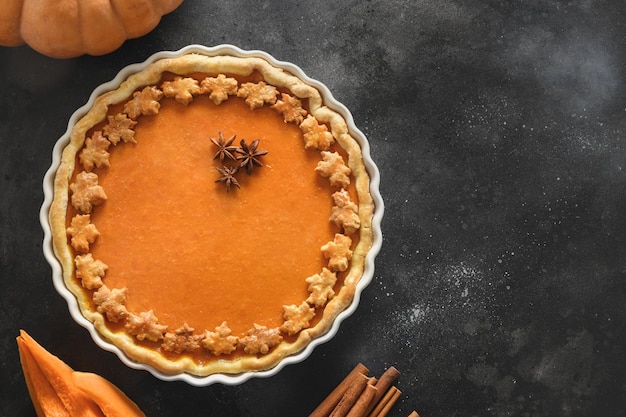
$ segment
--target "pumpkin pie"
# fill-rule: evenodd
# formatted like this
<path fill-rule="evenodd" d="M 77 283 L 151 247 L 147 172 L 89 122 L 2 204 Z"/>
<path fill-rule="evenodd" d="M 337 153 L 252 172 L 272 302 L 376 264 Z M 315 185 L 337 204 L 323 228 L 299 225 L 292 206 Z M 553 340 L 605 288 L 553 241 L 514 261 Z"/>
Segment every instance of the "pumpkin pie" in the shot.
<path fill-rule="evenodd" d="M 98 97 L 72 128 L 54 180 L 54 196 L 49 213 L 55 254 L 62 266 L 64 285 L 76 296 L 81 312 L 103 338 L 120 348 L 129 358 L 169 375 L 183 373 L 199 376 L 240 373 L 270 369 L 286 357 L 301 351 L 311 342 L 328 332 L 338 315 L 351 304 L 373 242 L 372 219 L 375 207 L 360 144 L 349 130 L 345 118 L 326 104 L 317 88 L 261 57 L 191 54 L 156 60 Z"/>

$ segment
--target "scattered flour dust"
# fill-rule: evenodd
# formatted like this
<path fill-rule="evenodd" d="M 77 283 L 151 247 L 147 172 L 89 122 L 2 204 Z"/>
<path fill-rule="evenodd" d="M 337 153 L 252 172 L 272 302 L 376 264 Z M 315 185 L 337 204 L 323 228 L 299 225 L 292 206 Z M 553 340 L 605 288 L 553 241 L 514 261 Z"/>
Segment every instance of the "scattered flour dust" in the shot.
<path fill-rule="evenodd" d="M 398 311 L 392 321 L 393 334 L 407 336 L 406 346 L 410 347 L 414 339 L 426 328 L 432 330 L 433 327 L 450 328 L 453 323 L 458 325 L 479 316 L 483 319 L 487 308 L 490 285 L 484 277 L 483 270 L 464 262 L 454 265 L 443 265 L 435 266 L 425 278 L 407 280 L 406 294 L 413 299 L 409 307 Z"/>

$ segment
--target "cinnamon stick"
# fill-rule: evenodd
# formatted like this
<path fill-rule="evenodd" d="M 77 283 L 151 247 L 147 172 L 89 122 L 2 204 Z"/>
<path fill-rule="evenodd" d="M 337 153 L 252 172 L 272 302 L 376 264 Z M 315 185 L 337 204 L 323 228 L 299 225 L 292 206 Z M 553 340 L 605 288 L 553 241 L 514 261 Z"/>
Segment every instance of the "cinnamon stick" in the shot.
<path fill-rule="evenodd" d="M 352 407 L 357 401 L 368 384 L 368 377 L 362 374 L 357 374 L 356 380 L 352 384 L 346 391 L 335 408 L 330 415 L 330 417 L 345 417 L 348 413 Z"/>
<path fill-rule="evenodd" d="M 359 377 L 359 375 L 365 375 L 370 371 L 362 363 L 358 363 L 354 368 L 336 387 L 318 406 L 308 417 L 328 417 L 330 414 L 340 401 L 347 390 Z"/>
<path fill-rule="evenodd" d="M 390 387 L 400 374 L 400 373 L 393 365 L 383 372 L 376 384 L 377 392 L 375 397 L 370 404 L 367 412 L 371 412 L 374 407 L 378 404 L 381 399 L 387 392 Z"/>
<path fill-rule="evenodd" d="M 402 393 L 400 390 L 395 387 L 391 387 L 394 388 L 389 390 L 392 391 L 392 395 L 388 402 L 385 405 L 382 410 L 378 413 L 377 417 L 384 417 L 388 414 L 391 409 L 395 404 L 399 398 Z"/>
<path fill-rule="evenodd" d="M 373 383 L 368 383 L 359 397 L 346 416 L 347 417 L 366 417 L 368 409 L 377 392 L 377 388 Z"/>
<path fill-rule="evenodd" d="M 396 386 L 392 386 L 385 394 L 369 415 L 369 417 L 382 417 L 386 416 L 401 394 L 401 392 Z"/>

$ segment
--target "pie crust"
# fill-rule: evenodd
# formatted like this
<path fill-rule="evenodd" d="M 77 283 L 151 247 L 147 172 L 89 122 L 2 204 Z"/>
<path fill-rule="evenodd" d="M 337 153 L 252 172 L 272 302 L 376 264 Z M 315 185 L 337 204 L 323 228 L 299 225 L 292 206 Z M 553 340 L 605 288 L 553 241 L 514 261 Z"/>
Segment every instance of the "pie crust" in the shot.
<path fill-rule="evenodd" d="M 54 178 L 54 193 L 49 215 L 54 253 L 61 265 L 64 285 L 76 296 L 81 313 L 105 340 L 109 341 L 137 363 L 146 364 L 167 375 L 186 373 L 197 376 L 243 373 L 270 369 L 329 331 L 338 315 L 352 303 L 373 241 L 372 222 L 375 206 L 360 144 L 349 131 L 345 117 L 325 104 L 317 87 L 259 57 L 190 53 L 175 57 L 159 59 L 127 77 L 120 85 L 98 96 L 83 117 L 73 127 Z M 208 328 L 200 328 L 181 317 L 184 307 L 169 315 L 158 309 L 173 297 L 186 297 L 175 305 L 191 306 L 195 318 L 204 305 L 193 297 L 203 295 L 218 276 L 198 271 L 199 276 L 178 281 L 170 278 L 184 269 L 185 253 L 204 251 L 204 246 L 214 248 L 204 257 L 208 268 L 223 258 L 221 242 L 236 240 L 239 232 L 207 232 L 200 241 L 188 238 L 188 249 L 179 242 L 173 251 L 142 253 L 143 247 L 150 247 L 156 235 L 142 232 L 157 227 L 164 248 L 172 235 L 188 235 L 214 227 L 212 221 L 254 229 L 244 252 L 226 266 L 226 271 L 239 269 L 238 263 L 248 264 L 245 277 L 229 286 L 227 279 L 209 294 L 221 293 L 205 305 L 219 305 L 218 299 L 231 299 L 226 309 L 207 313 Z M 250 162 L 250 176 L 241 167 L 235 174 L 242 186 L 220 176 L 220 164 L 229 159 L 217 145 L 236 135 L 230 151 L 241 158 L 230 162 L 235 165 L 244 161 L 243 146 L 252 147 L 254 137 L 233 132 L 229 125 L 220 126 L 221 115 L 207 133 L 178 115 L 190 114 L 200 107 L 252 112 L 237 129 L 253 121 L 257 114 L 274 114 L 282 123 L 269 122 L 276 137 L 286 130 L 300 138 L 292 158 L 281 156 L 282 146 L 264 132 L 256 148 L 268 151 Z M 192 183 L 193 187 L 185 189 L 184 196 L 193 195 L 186 206 L 213 194 L 228 204 L 254 198 L 275 188 L 279 190 L 267 210 L 257 206 L 252 214 L 234 203 L 232 210 L 240 217 L 233 220 L 222 206 L 204 214 L 203 220 L 176 221 L 177 183 Z M 305 275 L 287 274 L 272 282 L 263 274 L 275 265 L 289 264 L 290 247 L 302 246 L 309 235 L 289 234 L 296 224 L 313 237 L 328 236 L 327 240 L 310 243 L 317 249 L 308 250 L 315 270 Z M 166 144 L 184 137 L 176 146 L 189 150 L 201 135 L 203 153 L 195 150 L 176 166 L 193 161 L 187 175 L 168 171 L 168 161 L 179 153 L 150 141 L 159 136 L 159 119 L 170 137 L 176 128 L 177 138 L 168 137 Z M 153 156 L 163 173 L 140 184 L 142 166 L 124 160 L 142 149 L 150 149 L 140 164 L 150 164 Z M 279 211 L 288 203 L 275 201 L 287 194 L 286 202 L 307 195 L 309 188 L 316 203 L 328 209 L 301 217 L 309 203 L 302 203 L 299 209 Z M 315 168 L 304 173 L 293 167 L 294 182 L 262 182 L 271 173 L 298 165 L 300 157 Z M 289 282 L 289 303 L 269 308 L 269 314 L 259 306 L 266 293 L 280 293 L 282 282 Z M 254 257 L 265 247 L 281 240 L 289 241 L 267 263 Z M 124 244 L 107 245 L 119 224 L 126 224 Z M 155 220 L 154 207 L 166 207 L 172 222 Z M 138 196 L 134 202 L 116 200 L 117 188 L 132 188 L 125 195 Z M 236 316 L 246 317 L 248 324 L 228 326 L 238 321 Z M 137 258 L 152 256 L 135 271 Z M 166 269 L 169 279 L 153 278 Z M 203 179 L 193 184 L 196 173 L 203 172 Z M 192 291 L 176 286 L 198 284 Z M 135 281 L 145 281 L 144 287 L 133 287 Z M 282 217 L 288 213 L 297 223 Z M 155 304 L 142 304 L 145 297 Z"/>

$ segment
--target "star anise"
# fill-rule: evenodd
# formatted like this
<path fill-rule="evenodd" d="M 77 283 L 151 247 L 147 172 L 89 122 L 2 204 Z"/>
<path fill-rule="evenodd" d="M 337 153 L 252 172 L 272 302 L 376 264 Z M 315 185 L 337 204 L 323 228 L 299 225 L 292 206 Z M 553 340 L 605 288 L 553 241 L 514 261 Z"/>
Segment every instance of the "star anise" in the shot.
<path fill-rule="evenodd" d="M 226 187 L 226 191 L 229 192 L 232 185 L 238 187 L 236 188 L 240 188 L 239 184 L 235 177 L 236 172 L 240 169 L 237 166 L 233 167 L 225 166 L 225 165 L 221 168 L 215 168 L 222 176 L 214 182 L 221 182 L 225 183 Z"/>
<path fill-rule="evenodd" d="M 222 163 L 226 157 L 227 158 L 233 160 L 237 159 L 233 154 L 238 148 L 232 144 L 236 137 L 236 134 L 227 140 L 225 140 L 223 136 L 221 130 L 219 133 L 219 140 L 215 140 L 213 137 L 209 139 L 219 148 L 218 152 L 214 155 L 213 159 L 219 158 Z"/>
<path fill-rule="evenodd" d="M 249 144 L 246 143 L 245 139 L 240 140 L 240 148 L 236 148 L 236 152 L 241 154 L 235 158 L 240 161 L 240 168 L 245 168 L 248 175 L 251 175 L 253 169 L 255 165 L 261 167 L 263 165 L 258 158 L 268 153 L 268 150 L 257 150 L 258 145 L 260 140 L 256 139 Z"/>

